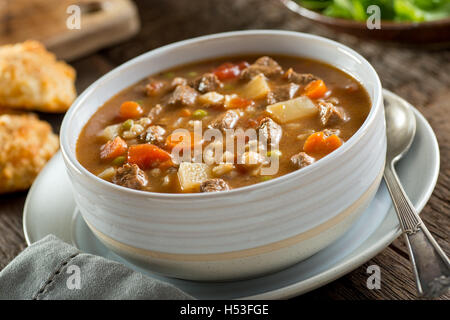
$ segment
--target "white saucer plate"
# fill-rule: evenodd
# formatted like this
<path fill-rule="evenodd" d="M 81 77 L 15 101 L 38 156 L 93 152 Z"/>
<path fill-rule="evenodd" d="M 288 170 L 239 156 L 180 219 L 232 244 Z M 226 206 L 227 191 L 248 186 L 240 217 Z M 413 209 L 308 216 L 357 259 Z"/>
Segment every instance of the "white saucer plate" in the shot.
<path fill-rule="evenodd" d="M 347 233 L 331 245 L 308 259 L 279 272 L 253 279 L 231 282 L 197 282 L 164 277 L 135 266 L 107 249 L 91 232 L 78 212 L 73 199 L 71 187 L 64 165 L 61 154 L 58 152 L 42 171 L 29 191 L 24 209 L 23 222 L 25 236 L 28 244 L 38 241 L 50 233 L 77 247 L 82 251 L 120 262 L 133 269 L 158 279 L 171 283 L 186 292 L 199 299 L 279 299 L 292 297 L 309 291 L 324 285 L 338 278 L 362 265 L 388 246 L 400 233 L 398 221 L 385 185 L 382 183 L 374 199 L 368 208 Z M 412 146 L 405 158 L 398 163 L 397 171 L 405 189 L 415 207 L 420 211 L 425 206 L 435 186 L 439 170 L 439 150 L 436 138 L 431 127 L 422 115 L 414 108 L 417 121 L 417 132 Z M 384 90 L 385 103 L 405 103 L 405 101 L 391 92 Z"/>

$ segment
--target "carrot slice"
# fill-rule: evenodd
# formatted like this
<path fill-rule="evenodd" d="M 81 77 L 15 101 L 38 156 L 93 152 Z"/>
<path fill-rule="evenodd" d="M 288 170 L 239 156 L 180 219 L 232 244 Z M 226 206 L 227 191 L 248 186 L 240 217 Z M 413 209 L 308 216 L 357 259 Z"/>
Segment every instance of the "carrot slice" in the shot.
<path fill-rule="evenodd" d="M 315 80 L 309 83 L 305 88 L 305 95 L 310 98 L 313 99 L 317 99 L 323 96 L 327 91 L 328 90 L 324 82 L 325 81 L 318 79 L 320 80 Z"/>
<path fill-rule="evenodd" d="M 250 100 L 237 96 L 225 100 L 225 108 L 228 109 L 246 108 L 254 103 L 252 100 Z"/>
<path fill-rule="evenodd" d="M 145 170 L 149 168 L 158 166 L 159 164 L 169 160 L 171 160 L 171 155 L 167 152 L 160 148 L 154 145 L 150 144 L 139 144 L 130 146 L 128 152 L 128 163 L 138 165 L 141 169 Z"/>
<path fill-rule="evenodd" d="M 128 147 L 126 142 L 122 139 L 119 137 L 113 138 L 115 139 L 111 141 L 109 141 L 105 144 L 101 146 L 100 153 L 100 158 L 104 160 L 111 160 L 126 153 Z"/>
<path fill-rule="evenodd" d="M 184 108 L 180 110 L 180 115 L 183 117 L 187 117 L 191 116 L 192 112 L 188 109 L 186 108 Z"/>
<path fill-rule="evenodd" d="M 132 119 L 140 117 L 144 112 L 143 108 L 140 105 L 140 104 L 134 101 L 126 101 L 120 106 L 119 115 L 120 117 L 124 119 Z"/>
<path fill-rule="evenodd" d="M 167 137 L 166 141 L 166 145 L 168 149 L 172 149 L 177 146 L 181 149 L 188 148 L 194 148 L 195 145 L 198 144 L 202 143 L 202 138 L 197 136 L 192 132 L 187 133 L 187 132 L 180 131 L 171 134 Z"/>
<path fill-rule="evenodd" d="M 320 131 L 322 132 L 317 132 L 310 135 L 306 140 L 304 144 L 303 149 L 306 153 L 311 154 L 327 155 L 339 147 L 343 144 L 342 140 L 336 135 L 331 135 L 325 138 L 324 132 Z"/>
<path fill-rule="evenodd" d="M 171 167 L 173 167 L 175 165 L 173 161 L 172 160 L 168 160 L 164 162 L 163 162 L 159 165 L 159 169 L 160 169 L 164 171 Z"/>

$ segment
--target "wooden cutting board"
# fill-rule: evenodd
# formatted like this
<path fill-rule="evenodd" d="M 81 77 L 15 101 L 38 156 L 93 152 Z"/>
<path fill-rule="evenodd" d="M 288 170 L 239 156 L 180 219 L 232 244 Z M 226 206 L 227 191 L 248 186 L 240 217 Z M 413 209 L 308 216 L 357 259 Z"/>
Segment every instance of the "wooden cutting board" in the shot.
<path fill-rule="evenodd" d="M 93 52 L 101 48 L 124 40 L 134 35 L 139 29 L 139 19 L 136 7 L 130 0 L 0 0 L 0 45 L 19 42 L 29 39 L 34 39 L 43 42 L 49 50 L 55 53 L 60 59 L 71 60 Z M 79 29 L 76 28 L 76 21 L 79 21 Z"/>

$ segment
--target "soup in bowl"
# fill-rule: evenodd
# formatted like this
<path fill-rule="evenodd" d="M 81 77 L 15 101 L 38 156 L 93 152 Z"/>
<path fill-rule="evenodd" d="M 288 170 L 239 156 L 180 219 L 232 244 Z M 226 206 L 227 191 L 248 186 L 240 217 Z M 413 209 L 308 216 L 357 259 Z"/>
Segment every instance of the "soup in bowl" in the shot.
<path fill-rule="evenodd" d="M 343 145 L 361 126 L 369 113 L 371 104 L 369 96 L 360 83 L 349 75 L 329 65 L 309 59 L 274 55 L 261 57 L 248 55 L 204 61 L 163 71 L 145 78 L 111 98 L 93 115 L 82 131 L 77 144 L 77 158 L 84 167 L 101 178 L 121 186 L 143 191 L 172 193 L 193 192 L 219 192 L 266 181 L 303 168 L 314 163 Z"/>
<path fill-rule="evenodd" d="M 199 280 L 226 280 L 251 277 L 283 268 L 310 256 L 340 237 L 363 212 L 374 196 L 382 177 L 386 148 L 384 117 L 379 78 L 369 63 L 349 48 L 320 37 L 285 31 L 246 31 L 213 35 L 180 42 L 146 53 L 115 69 L 90 86 L 76 101 L 64 119 L 61 134 L 61 146 L 78 208 L 94 234 L 113 251 L 139 265 L 168 276 Z"/>

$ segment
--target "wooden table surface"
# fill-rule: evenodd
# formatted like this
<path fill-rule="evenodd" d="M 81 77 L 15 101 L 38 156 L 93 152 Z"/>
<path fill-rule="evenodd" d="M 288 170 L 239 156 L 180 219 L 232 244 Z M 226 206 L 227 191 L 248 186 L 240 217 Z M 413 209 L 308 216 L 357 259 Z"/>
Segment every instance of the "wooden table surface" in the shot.
<path fill-rule="evenodd" d="M 311 33 L 327 37 L 343 43 L 359 52 L 371 62 L 377 71 L 384 87 L 402 96 L 418 108 L 428 120 L 436 133 L 439 142 L 441 155 L 441 168 L 438 182 L 431 198 L 422 213 L 422 218 L 446 253 L 450 253 L 449 235 L 450 225 L 450 70 L 450 49 L 433 49 L 395 46 L 362 40 L 325 29 L 297 16 L 275 0 L 195 0 L 143 0 L 137 2 L 140 13 L 142 28 L 139 34 L 128 41 L 72 62 L 78 73 L 77 86 L 78 92 L 82 92 L 93 81 L 116 66 L 146 51 L 180 40 L 202 35 L 227 31 L 249 29 L 282 29 Z M 407 252 L 402 240 L 398 239 L 378 255 L 364 265 L 343 277 L 321 288 L 295 299 L 416 299 L 415 287 Z M 22 227 L 22 210 L 27 192 L 4 195 L 0 197 L 0 270 L 20 252 L 26 247 Z M 381 267 L 381 290 L 370 290 L 366 288 L 367 267 L 373 263 Z M 58 131 L 62 115 L 49 116 L 40 114 L 41 118 L 49 120 Z M 450 293 L 441 297 L 441 299 L 450 299 Z"/>

